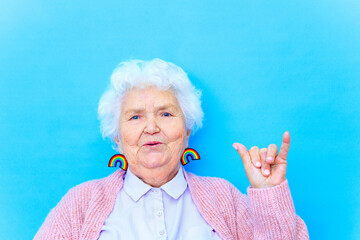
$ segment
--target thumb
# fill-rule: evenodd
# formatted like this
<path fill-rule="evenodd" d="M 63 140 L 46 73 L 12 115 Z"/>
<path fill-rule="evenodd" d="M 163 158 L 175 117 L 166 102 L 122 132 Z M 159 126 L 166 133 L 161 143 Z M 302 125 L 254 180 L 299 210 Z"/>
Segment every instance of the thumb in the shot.
<path fill-rule="evenodd" d="M 251 162 L 251 159 L 249 154 L 245 146 L 239 143 L 235 143 L 234 142 L 233 147 L 236 149 L 240 156 L 243 162 L 244 166 L 250 166 Z"/>

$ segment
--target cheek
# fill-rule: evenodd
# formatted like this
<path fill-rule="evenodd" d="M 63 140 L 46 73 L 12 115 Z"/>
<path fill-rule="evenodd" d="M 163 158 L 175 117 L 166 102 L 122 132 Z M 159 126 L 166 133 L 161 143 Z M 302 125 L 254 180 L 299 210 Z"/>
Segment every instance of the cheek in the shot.
<path fill-rule="evenodd" d="M 138 141 L 141 134 L 140 128 L 139 126 L 137 127 L 131 126 L 124 124 L 122 127 L 123 130 L 121 132 L 121 137 L 123 141 L 124 146 L 133 146 L 138 144 Z"/>
<path fill-rule="evenodd" d="M 183 127 L 179 127 L 179 125 L 173 124 L 175 125 L 170 125 L 168 129 L 167 134 L 168 137 L 170 142 L 176 143 L 180 145 L 180 143 L 183 143 L 185 138 L 185 129 Z"/>
<path fill-rule="evenodd" d="M 174 129 L 173 127 L 171 134 L 171 136 L 169 136 L 169 142 L 168 146 L 171 154 L 171 158 L 174 164 L 176 164 L 180 158 L 182 153 L 183 153 L 185 146 L 185 130 L 183 129 L 178 129 L 180 128 Z"/>
<path fill-rule="evenodd" d="M 176 119 L 178 120 L 174 121 L 167 125 L 168 133 L 169 138 L 170 138 L 174 141 L 183 141 L 185 137 L 185 126 L 182 120 L 180 119 Z"/>

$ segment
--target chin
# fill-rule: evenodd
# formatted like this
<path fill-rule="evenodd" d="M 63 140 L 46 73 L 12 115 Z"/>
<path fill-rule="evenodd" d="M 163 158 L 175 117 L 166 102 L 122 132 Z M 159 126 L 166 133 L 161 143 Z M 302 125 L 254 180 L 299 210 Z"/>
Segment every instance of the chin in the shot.
<path fill-rule="evenodd" d="M 168 163 L 169 162 L 165 160 L 164 156 L 157 154 L 151 154 L 147 156 L 143 159 L 143 165 L 148 168 L 155 168 L 160 167 Z"/>

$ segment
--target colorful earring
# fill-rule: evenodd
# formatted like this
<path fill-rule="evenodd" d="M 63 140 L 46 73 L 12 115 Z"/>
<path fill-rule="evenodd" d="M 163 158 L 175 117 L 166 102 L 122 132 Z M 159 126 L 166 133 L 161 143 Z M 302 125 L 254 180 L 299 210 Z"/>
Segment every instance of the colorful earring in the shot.
<path fill-rule="evenodd" d="M 182 165 L 185 165 L 189 163 L 191 159 L 192 160 L 200 160 L 200 156 L 197 151 L 191 148 L 186 148 L 183 154 L 182 153 L 181 161 Z"/>
<path fill-rule="evenodd" d="M 109 162 L 108 167 L 117 167 L 117 164 L 119 161 L 120 165 L 119 163 L 119 168 L 120 168 L 126 171 L 128 167 L 128 164 L 126 159 L 124 155 L 120 154 L 114 154 L 116 155 L 112 156 Z"/>

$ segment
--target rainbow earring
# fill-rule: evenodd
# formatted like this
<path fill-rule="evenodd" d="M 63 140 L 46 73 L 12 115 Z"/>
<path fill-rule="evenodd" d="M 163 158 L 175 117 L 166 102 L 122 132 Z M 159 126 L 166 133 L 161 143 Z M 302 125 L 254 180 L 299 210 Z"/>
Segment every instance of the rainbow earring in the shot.
<path fill-rule="evenodd" d="M 189 163 L 191 159 L 192 160 L 200 160 L 200 156 L 197 151 L 191 148 L 186 148 L 183 153 L 181 158 L 181 162 L 183 166 Z"/>
<path fill-rule="evenodd" d="M 117 163 L 121 163 L 119 164 L 119 168 L 124 169 L 122 170 L 126 171 L 128 167 L 128 165 L 127 161 L 124 155 L 120 154 L 114 154 L 116 155 L 112 156 L 109 162 L 108 167 L 117 167 Z"/>

